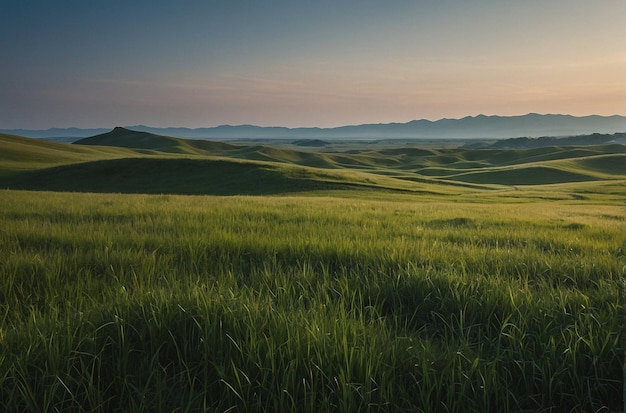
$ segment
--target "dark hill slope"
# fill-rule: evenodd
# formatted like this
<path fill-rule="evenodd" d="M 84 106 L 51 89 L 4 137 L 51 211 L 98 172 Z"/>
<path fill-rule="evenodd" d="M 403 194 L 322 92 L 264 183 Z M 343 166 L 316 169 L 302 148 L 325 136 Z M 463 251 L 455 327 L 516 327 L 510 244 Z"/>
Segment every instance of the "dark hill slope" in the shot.
<path fill-rule="evenodd" d="M 73 144 L 80 145 L 88 145 L 111 146 L 148 150 L 169 153 L 208 154 L 225 150 L 233 149 L 237 146 L 219 142 L 187 140 L 173 137 L 158 135 L 147 132 L 135 131 L 120 127 L 116 127 L 112 131 L 102 134 L 78 140 Z"/>
<path fill-rule="evenodd" d="M 107 159 L 131 156 L 136 156 L 136 152 L 124 148 L 106 147 L 96 148 L 76 146 L 65 143 L 50 142 L 18 136 L 4 134 L 0 134 L 0 176 L 13 174 L 17 171 L 30 170 L 71 163 L 83 162 L 100 159 Z"/>
<path fill-rule="evenodd" d="M 144 157 L 107 160 L 66 165 L 20 173 L 14 177 L 0 179 L 0 186 L 13 189 L 60 191 L 69 192 L 92 192 L 172 194 L 183 194 L 198 195 L 202 194 L 223 195 L 264 195 L 328 189 L 341 189 L 344 185 L 334 182 L 324 182 L 304 176 L 300 177 L 278 167 L 248 162 L 237 162 L 225 160 Z"/>
<path fill-rule="evenodd" d="M 527 167 L 511 169 L 491 170 L 490 169 L 467 173 L 463 173 L 446 177 L 446 179 L 471 183 L 488 184 L 513 185 L 540 185 L 573 182 L 580 182 L 597 180 L 597 178 L 584 173 L 578 173 L 550 166 L 535 165 Z"/>

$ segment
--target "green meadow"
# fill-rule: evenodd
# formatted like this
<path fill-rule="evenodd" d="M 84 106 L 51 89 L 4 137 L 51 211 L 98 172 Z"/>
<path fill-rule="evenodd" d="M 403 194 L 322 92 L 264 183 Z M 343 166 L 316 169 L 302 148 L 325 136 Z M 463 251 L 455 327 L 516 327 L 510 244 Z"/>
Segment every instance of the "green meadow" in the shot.
<path fill-rule="evenodd" d="M 626 146 L 620 145 L 510 149 L 420 148 L 418 143 L 364 145 L 343 151 L 184 140 L 119 130 L 72 146 L 0 134 L 0 410 L 20 412 L 122 412 L 366 411 L 379 412 L 614 412 L 624 410 L 624 340 L 626 276 Z"/>

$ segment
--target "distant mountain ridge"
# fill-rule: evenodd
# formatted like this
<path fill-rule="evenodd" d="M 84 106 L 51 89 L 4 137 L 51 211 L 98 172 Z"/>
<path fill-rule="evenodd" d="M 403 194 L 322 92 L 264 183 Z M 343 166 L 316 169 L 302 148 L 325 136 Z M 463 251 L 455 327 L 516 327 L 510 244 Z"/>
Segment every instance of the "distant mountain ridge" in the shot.
<path fill-rule="evenodd" d="M 180 127 L 156 128 L 142 125 L 126 126 L 131 130 L 190 139 L 383 139 L 387 138 L 424 139 L 505 139 L 522 137 L 569 136 L 597 133 L 609 134 L 613 133 L 626 132 L 626 117 L 617 115 L 609 116 L 596 115 L 577 117 L 571 115 L 531 114 L 519 116 L 470 116 L 459 119 L 415 120 L 405 123 L 367 124 L 325 128 L 309 127 L 305 128 L 265 127 L 250 125 L 233 126 L 229 125 L 196 129 Z M 45 130 L 0 130 L 4 133 L 29 137 L 71 141 L 108 132 L 110 129 L 53 128 Z"/>

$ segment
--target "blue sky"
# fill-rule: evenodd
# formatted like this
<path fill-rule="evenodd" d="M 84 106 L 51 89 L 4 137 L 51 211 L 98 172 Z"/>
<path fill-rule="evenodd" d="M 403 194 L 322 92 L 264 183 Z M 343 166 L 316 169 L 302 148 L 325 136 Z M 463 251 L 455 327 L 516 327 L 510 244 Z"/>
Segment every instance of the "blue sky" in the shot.
<path fill-rule="evenodd" d="M 97 127 L 132 125 L 204 127 L 225 124 L 253 124 L 267 126 L 334 126 L 365 123 L 405 122 L 414 119 L 456 118 L 476 114 L 518 115 L 530 112 L 609 115 L 626 113 L 626 3 L 622 0 L 476 1 L 293 1 L 183 0 L 179 1 L 61 0 L 1 0 L 0 11 L 0 128 Z"/>

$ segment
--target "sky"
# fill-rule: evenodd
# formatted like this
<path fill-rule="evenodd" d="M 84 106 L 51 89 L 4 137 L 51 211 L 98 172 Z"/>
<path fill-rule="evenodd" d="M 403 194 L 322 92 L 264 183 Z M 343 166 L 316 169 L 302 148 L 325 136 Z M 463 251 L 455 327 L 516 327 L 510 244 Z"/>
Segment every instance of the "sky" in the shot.
<path fill-rule="evenodd" d="M 368 123 L 406 122 L 416 119 L 458 118 L 480 114 L 507 116 L 540 113 L 581 115 L 626 115 L 626 0 L 484 0 L 462 1 L 440 0 L 317 0 L 277 0 L 255 1 L 227 0 L 0 0 L 0 129 L 45 129 L 53 127 L 104 127 L 142 125 L 157 127 L 207 127 L 225 124 L 300 127 L 329 127 Z"/>

